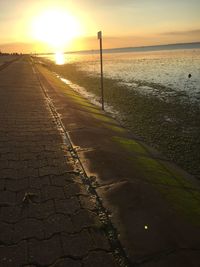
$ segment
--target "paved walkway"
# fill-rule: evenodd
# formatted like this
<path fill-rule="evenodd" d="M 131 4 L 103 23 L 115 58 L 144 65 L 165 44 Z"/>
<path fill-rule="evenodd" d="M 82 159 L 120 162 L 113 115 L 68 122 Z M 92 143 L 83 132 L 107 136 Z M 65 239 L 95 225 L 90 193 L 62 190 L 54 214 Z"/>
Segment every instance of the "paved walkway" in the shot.
<path fill-rule="evenodd" d="M 95 204 L 81 182 L 80 177 L 70 173 L 74 166 L 71 158 L 67 156 L 67 152 L 63 144 L 62 139 L 46 101 L 36 75 L 28 58 L 24 57 L 0 71 L 0 267 L 40 266 L 69 267 L 84 267 L 102 266 L 106 267 L 119 266 L 115 262 L 109 243 L 101 227 L 101 223 L 95 212 Z"/>

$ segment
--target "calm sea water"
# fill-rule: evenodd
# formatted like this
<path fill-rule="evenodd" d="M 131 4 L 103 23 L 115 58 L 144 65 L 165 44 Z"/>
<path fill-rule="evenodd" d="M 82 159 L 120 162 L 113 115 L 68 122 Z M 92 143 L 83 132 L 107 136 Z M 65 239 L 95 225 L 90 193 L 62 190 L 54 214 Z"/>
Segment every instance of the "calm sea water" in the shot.
<path fill-rule="evenodd" d="M 178 49 L 174 50 L 155 51 L 135 52 L 120 52 L 120 50 L 116 53 L 105 53 L 103 57 L 104 63 L 104 76 L 115 80 L 129 90 L 135 90 L 145 95 L 152 94 L 157 97 L 164 98 L 169 95 L 178 94 L 186 101 L 189 99 L 195 102 L 200 102 L 200 49 Z M 95 52 L 93 53 L 79 53 L 65 54 L 63 59 L 60 57 L 61 63 L 73 63 L 81 70 L 92 76 L 96 76 L 100 75 L 99 55 Z M 47 57 L 53 61 L 57 59 L 52 55 Z M 191 74 L 191 79 L 187 76 Z"/>

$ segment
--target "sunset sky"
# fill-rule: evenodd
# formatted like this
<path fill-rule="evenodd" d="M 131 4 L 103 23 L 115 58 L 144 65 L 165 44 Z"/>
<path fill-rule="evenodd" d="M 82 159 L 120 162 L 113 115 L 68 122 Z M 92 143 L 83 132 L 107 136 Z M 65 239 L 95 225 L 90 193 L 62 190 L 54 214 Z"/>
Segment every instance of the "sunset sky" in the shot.
<path fill-rule="evenodd" d="M 4 1 L 0 0 L 0 49 L 3 51 L 34 52 L 41 52 L 59 50 L 71 50 L 96 49 L 98 44 L 96 37 L 97 30 L 102 30 L 104 35 L 104 48 L 153 45 L 162 44 L 188 42 L 195 42 L 200 41 L 200 0 L 101 0 L 97 1 L 91 0 L 61 1 L 39 0 L 8 0 Z"/>

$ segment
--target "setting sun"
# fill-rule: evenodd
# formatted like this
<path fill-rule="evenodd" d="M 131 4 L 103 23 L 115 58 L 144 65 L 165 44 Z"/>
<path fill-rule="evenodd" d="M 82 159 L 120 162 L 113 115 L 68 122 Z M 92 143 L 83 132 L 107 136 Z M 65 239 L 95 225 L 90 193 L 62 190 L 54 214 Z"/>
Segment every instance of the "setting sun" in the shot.
<path fill-rule="evenodd" d="M 45 11 L 38 16 L 34 19 L 33 24 L 32 30 L 34 38 L 38 40 L 46 43 L 54 48 L 58 49 L 62 49 L 65 46 L 76 37 L 81 35 L 82 34 L 82 30 L 80 25 L 77 19 L 65 11 L 57 9 L 51 9 L 53 10 L 49 10 Z"/>
<path fill-rule="evenodd" d="M 57 65 L 63 65 L 65 61 L 64 54 L 65 53 L 60 52 L 56 52 L 55 55 L 55 61 Z"/>

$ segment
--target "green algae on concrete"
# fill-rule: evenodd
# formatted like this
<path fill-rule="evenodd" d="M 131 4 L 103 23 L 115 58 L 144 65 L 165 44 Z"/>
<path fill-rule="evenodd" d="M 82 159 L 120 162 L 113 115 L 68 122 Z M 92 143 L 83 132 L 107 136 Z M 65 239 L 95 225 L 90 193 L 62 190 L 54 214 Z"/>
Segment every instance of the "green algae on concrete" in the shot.
<path fill-rule="evenodd" d="M 171 187 L 173 188 L 167 189 L 161 186 L 160 191 L 165 195 L 166 199 L 170 202 L 173 207 L 178 213 L 183 215 L 188 220 L 197 225 L 200 226 L 200 202 L 193 194 L 193 193 L 188 190 L 181 188 Z"/>
<path fill-rule="evenodd" d="M 184 187 L 189 189 L 200 190 L 200 185 L 199 187 L 196 183 L 194 184 L 195 183 L 189 180 L 191 179 L 185 176 L 189 174 L 184 173 L 183 170 L 179 169 L 178 167 L 171 164 L 170 163 L 163 160 L 159 160 L 160 164 L 176 179 L 176 181 Z"/>
<path fill-rule="evenodd" d="M 133 159 L 131 159 L 137 162 L 138 167 L 140 167 L 143 173 L 147 179 L 148 180 L 154 183 L 156 183 L 168 185 L 175 186 L 179 185 L 170 172 L 165 169 L 160 163 L 159 161 L 149 157 L 148 157 L 139 156 Z"/>
<path fill-rule="evenodd" d="M 176 210 L 190 221 L 195 224 L 200 225 L 200 203 L 199 199 L 195 195 L 196 193 L 200 197 L 199 192 L 194 192 L 184 187 L 190 183 L 184 177 L 178 175 L 171 170 L 166 169 L 160 162 L 154 159 L 147 157 L 136 157 L 131 159 L 138 164 L 137 165 L 140 170 L 151 183 L 160 191 L 169 202 L 171 207 Z M 192 183 L 190 185 L 192 188 Z"/>
<path fill-rule="evenodd" d="M 144 147 L 137 142 L 135 140 L 122 137 L 116 136 L 115 136 L 111 139 L 114 141 L 119 144 L 123 147 L 130 152 L 134 152 L 143 154 L 147 154 L 147 152 Z"/>
<path fill-rule="evenodd" d="M 188 180 L 176 170 L 166 165 L 164 161 L 157 160 L 149 157 L 147 155 L 148 152 L 139 143 L 132 139 L 123 138 L 121 137 L 115 136 L 111 139 L 120 145 L 129 152 L 135 152 L 146 155 L 142 156 L 134 156 L 130 157 L 130 161 L 134 161 L 134 165 L 138 170 L 156 189 L 160 191 L 170 204 L 171 207 L 183 216 L 188 220 L 195 224 L 200 225 L 200 192 L 189 189 L 195 188 L 194 187 L 193 183 Z"/>
<path fill-rule="evenodd" d="M 116 124 L 103 123 L 103 126 L 112 130 L 119 133 L 125 133 L 127 130 L 125 128 L 115 125 Z"/>
<path fill-rule="evenodd" d="M 113 123 L 114 120 L 111 118 L 101 113 L 97 114 L 94 114 L 93 117 L 95 117 L 95 118 L 104 122 Z"/>

